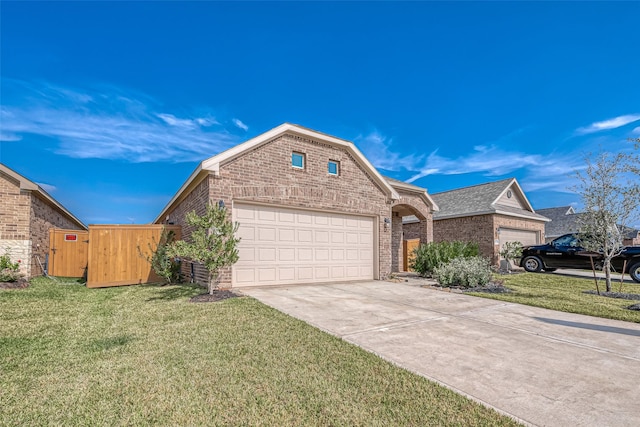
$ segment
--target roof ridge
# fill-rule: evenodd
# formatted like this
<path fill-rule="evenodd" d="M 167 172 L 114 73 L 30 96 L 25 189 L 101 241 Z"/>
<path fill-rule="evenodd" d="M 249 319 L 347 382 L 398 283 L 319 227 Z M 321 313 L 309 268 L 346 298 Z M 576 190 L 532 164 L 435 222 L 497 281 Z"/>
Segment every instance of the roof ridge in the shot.
<path fill-rule="evenodd" d="M 494 184 L 505 181 L 503 182 L 511 181 L 515 179 L 515 177 L 510 177 L 512 178 L 507 178 L 505 179 L 488 182 L 480 184 L 471 185 L 471 186 L 462 187 L 450 190 L 443 191 L 436 193 L 432 193 L 432 196 L 457 191 L 468 189 L 476 187 L 485 186 L 492 184 Z"/>

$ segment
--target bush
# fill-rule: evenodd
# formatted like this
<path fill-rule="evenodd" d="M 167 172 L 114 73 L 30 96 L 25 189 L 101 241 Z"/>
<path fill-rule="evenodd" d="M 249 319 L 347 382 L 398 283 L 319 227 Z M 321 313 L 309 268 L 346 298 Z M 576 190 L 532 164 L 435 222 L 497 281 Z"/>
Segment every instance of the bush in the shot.
<path fill-rule="evenodd" d="M 523 246 L 521 242 L 517 241 L 512 242 L 506 242 L 502 248 L 499 253 L 507 262 L 507 271 L 510 272 L 511 270 L 511 262 L 516 260 L 522 257 Z"/>
<path fill-rule="evenodd" d="M 445 287 L 454 286 L 459 286 L 469 288 L 479 286 L 484 286 L 488 284 L 491 278 L 491 270 L 489 260 L 478 256 L 468 258 L 456 258 L 445 264 L 443 264 L 435 269 L 434 274 L 440 284 Z"/>
<path fill-rule="evenodd" d="M 12 263 L 9 254 L 5 253 L 4 255 L 0 256 L 0 282 L 13 282 L 19 279 L 22 275 L 19 271 L 19 263 Z"/>
<path fill-rule="evenodd" d="M 149 249 L 152 254 L 151 256 L 144 254 L 139 246 L 138 249 L 140 256 L 150 263 L 153 270 L 159 276 L 168 284 L 175 284 L 181 281 L 180 263 L 176 262 L 169 254 L 169 246 L 175 241 L 175 233 L 171 230 L 163 229 L 160 237 L 160 241 L 156 244 L 155 239 L 153 239 L 153 245 L 149 243 Z"/>
<path fill-rule="evenodd" d="M 456 258 L 467 258 L 479 255 L 479 248 L 477 243 L 454 241 L 450 242 L 432 242 L 420 245 L 414 252 L 414 258 L 411 264 L 411 268 L 419 274 L 425 276 L 433 273 L 436 268 Z"/>

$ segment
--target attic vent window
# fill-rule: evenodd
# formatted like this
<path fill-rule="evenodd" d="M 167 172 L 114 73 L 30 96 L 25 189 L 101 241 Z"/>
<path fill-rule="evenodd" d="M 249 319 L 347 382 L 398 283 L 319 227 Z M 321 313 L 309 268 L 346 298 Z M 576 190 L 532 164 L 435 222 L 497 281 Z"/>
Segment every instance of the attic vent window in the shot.
<path fill-rule="evenodd" d="M 507 198 L 511 198 L 512 196 L 512 192 L 513 191 L 509 190 L 507 192 Z"/>
<path fill-rule="evenodd" d="M 339 176 L 339 162 L 330 160 L 328 163 L 328 171 L 329 175 Z"/>
<path fill-rule="evenodd" d="M 302 153 L 293 152 L 292 155 L 292 167 L 300 169 L 304 169 L 305 165 L 305 155 Z"/>

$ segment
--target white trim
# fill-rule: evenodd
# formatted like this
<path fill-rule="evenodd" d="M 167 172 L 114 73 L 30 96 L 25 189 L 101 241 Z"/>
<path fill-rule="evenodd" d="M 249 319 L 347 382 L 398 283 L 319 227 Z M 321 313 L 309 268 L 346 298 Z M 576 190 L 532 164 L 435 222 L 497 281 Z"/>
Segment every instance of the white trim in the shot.
<path fill-rule="evenodd" d="M 420 196 L 427 204 L 431 206 L 433 212 L 435 212 L 440 210 L 438 206 L 433 199 L 428 193 L 425 189 L 409 184 L 402 182 L 391 182 L 387 181 L 391 187 L 393 187 L 409 192 L 420 195 Z"/>
<path fill-rule="evenodd" d="M 522 189 L 515 178 L 512 178 L 509 184 L 491 204 L 493 207 L 511 188 L 514 184 L 516 189 L 519 193 L 519 195 L 525 203 L 527 209 L 533 213 L 535 213 L 533 208 Z"/>

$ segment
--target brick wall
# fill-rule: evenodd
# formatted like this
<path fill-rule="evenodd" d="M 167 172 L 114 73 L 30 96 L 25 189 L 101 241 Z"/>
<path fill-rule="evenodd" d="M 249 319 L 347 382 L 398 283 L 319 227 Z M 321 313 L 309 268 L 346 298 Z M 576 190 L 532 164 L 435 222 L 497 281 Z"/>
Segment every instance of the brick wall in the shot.
<path fill-rule="evenodd" d="M 31 193 L 30 219 L 31 239 L 31 277 L 44 274 L 36 258 L 37 256 L 43 264 L 46 256 L 49 252 L 49 230 L 52 228 L 73 229 L 78 230 L 83 229 L 76 222 L 71 220 L 67 215 L 56 206 L 52 204 L 47 200 L 40 197 L 35 193 Z"/>
<path fill-rule="evenodd" d="M 545 224 L 544 222 L 502 215 L 480 215 L 469 217 L 457 218 L 438 220 L 434 220 L 434 241 L 451 241 L 455 240 L 477 242 L 479 245 L 481 255 L 491 260 L 493 264 L 499 263 L 499 246 L 494 243 L 500 238 L 497 231 L 498 227 L 534 231 L 540 233 L 540 242 L 544 242 L 544 232 Z"/>
<path fill-rule="evenodd" d="M 163 222 L 182 226 L 182 238 L 188 241 L 193 228 L 187 225 L 184 219 L 186 214 L 195 210 L 198 215 L 203 215 L 206 211 L 206 207 L 210 200 L 209 195 L 210 175 L 203 180 L 168 214 L 168 220 L 165 218 Z M 193 264 L 194 275 L 193 280 L 201 285 L 206 286 L 208 279 L 208 272 L 204 267 L 198 264 Z M 182 263 L 182 273 L 188 281 L 191 277 L 191 263 L 186 261 Z"/>
<path fill-rule="evenodd" d="M 493 215 L 480 215 L 476 216 L 437 220 L 433 220 L 434 242 L 447 241 L 455 241 L 476 242 L 479 244 L 480 254 L 494 261 L 494 254 L 495 250 L 494 245 L 495 234 Z"/>
<path fill-rule="evenodd" d="M 19 182 L 0 171 L 0 239 L 25 240 L 30 240 L 29 232 L 30 200 L 30 192 L 26 191 L 20 190 Z"/>
<path fill-rule="evenodd" d="M 20 261 L 20 271 L 26 275 L 30 275 L 31 248 L 29 230 L 30 200 L 30 193 L 20 189 L 20 184 L 10 176 L 0 172 L 0 255 L 9 254 L 12 261 L 16 262 Z"/>
<path fill-rule="evenodd" d="M 423 226 L 420 222 L 415 222 L 413 223 L 408 223 L 403 225 L 403 231 L 404 237 L 403 235 L 404 240 L 420 239 L 421 237 Z"/>
<path fill-rule="evenodd" d="M 379 217 L 379 276 L 384 279 L 391 271 L 391 229 L 384 229 L 384 218 L 391 217 L 391 209 L 383 192 L 347 151 L 319 142 L 293 135 L 284 135 L 247 153 L 221 167 L 220 176 L 209 175 L 206 185 L 199 186 L 170 213 L 170 220 L 180 224 L 179 217 L 191 209 L 184 206 L 204 205 L 206 199 L 215 202 L 222 199 L 229 208 L 229 215 L 234 201 L 269 203 L 284 206 L 326 210 Z M 296 169 L 291 166 L 291 155 L 293 151 L 305 153 L 305 170 Z M 341 163 L 339 176 L 328 176 L 327 163 L 330 159 Z M 231 285 L 231 274 L 228 270 L 223 272 L 221 286 L 227 287 Z M 189 230 L 183 229 L 183 236 L 189 235 Z M 202 195 L 208 190 L 208 198 Z"/>

